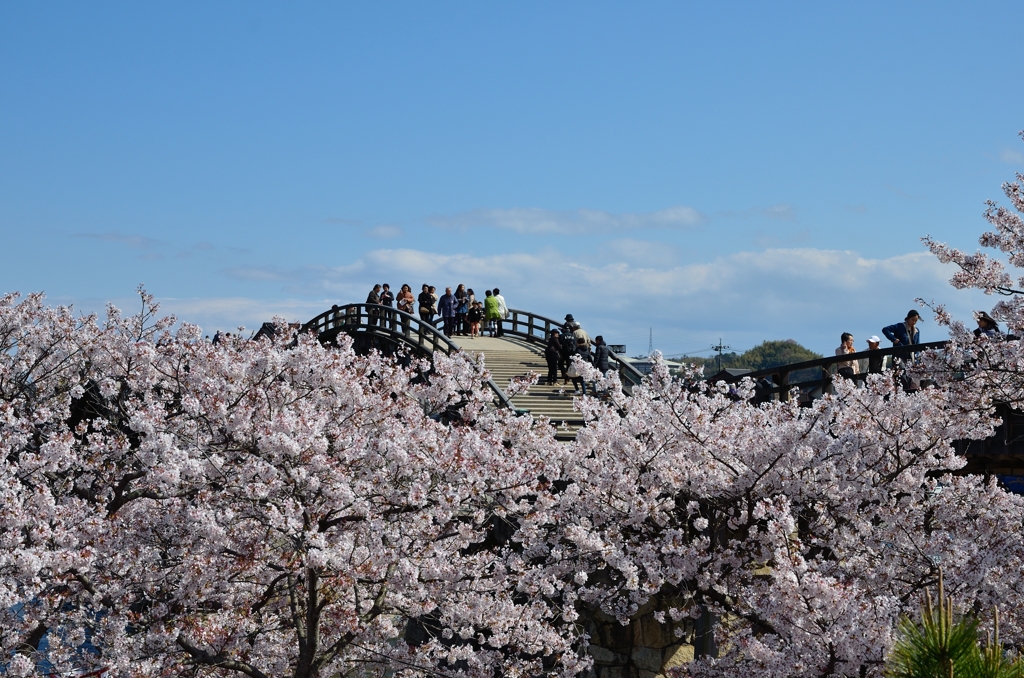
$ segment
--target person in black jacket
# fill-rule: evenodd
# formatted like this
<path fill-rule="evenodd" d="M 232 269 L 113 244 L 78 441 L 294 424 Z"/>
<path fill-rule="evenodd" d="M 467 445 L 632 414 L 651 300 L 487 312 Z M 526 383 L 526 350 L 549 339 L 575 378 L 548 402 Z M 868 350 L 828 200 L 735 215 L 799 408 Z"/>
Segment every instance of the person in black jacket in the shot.
<path fill-rule="evenodd" d="M 391 291 L 388 283 L 383 283 L 380 295 L 380 304 L 386 308 L 382 312 L 382 326 L 386 326 L 393 330 L 395 329 L 394 314 L 390 311 L 394 306 L 395 296 Z"/>
<path fill-rule="evenodd" d="M 610 351 L 602 336 L 599 335 L 594 338 L 594 364 L 597 369 L 601 371 L 602 375 L 606 375 L 610 368 L 609 363 Z"/>
<path fill-rule="evenodd" d="M 906 346 L 920 343 L 920 331 L 915 327 L 920 318 L 918 311 L 911 309 L 903 322 L 884 327 L 882 331 L 885 337 L 893 342 L 893 346 Z"/>
<path fill-rule="evenodd" d="M 558 376 L 558 369 L 562 359 L 562 343 L 559 329 L 555 329 L 550 332 L 545 349 L 545 358 L 547 363 L 548 369 L 547 381 L 548 385 L 556 385 Z"/>
<path fill-rule="evenodd" d="M 381 284 L 376 284 L 368 295 L 366 302 L 367 305 L 379 305 L 381 301 L 380 298 Z M 377 317 L 379 314 L 379 310 L 374 308 L 368 308 L 368 325 L 373 326 L 377 325 Z"/>

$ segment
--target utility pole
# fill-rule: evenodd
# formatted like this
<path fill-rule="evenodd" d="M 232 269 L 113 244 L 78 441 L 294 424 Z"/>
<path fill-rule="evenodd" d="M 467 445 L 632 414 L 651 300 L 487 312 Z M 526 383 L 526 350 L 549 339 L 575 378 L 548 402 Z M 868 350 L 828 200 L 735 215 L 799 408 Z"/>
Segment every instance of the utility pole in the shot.
<path fill-rule="evenodd" d="M 649 340 L 648 357 L 653 353 L 653 328 L 649 326 Z"/>
<path fill-rule="evenodd" d="M 731 346 L 725 345 L 722 342 L 721 337 L 718 343 L 710 348 L 718 353 L 717 359 L 718 367 L 718 371 L 720 372 L 722 368 L 722 354 L 724 350 L 731 349 Z"/>

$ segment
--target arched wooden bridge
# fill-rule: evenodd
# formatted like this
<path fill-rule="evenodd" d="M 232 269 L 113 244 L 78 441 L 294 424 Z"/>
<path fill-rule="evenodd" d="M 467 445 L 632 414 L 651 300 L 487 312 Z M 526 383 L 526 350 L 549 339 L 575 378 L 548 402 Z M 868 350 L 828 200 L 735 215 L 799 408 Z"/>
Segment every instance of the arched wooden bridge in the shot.
<path fill-rule="evenodd" d="M 506 390 L 513 379 L 535 373 L 547 375 L 544 347 L 551 329 L 562 329 L 563 323 L 540 315 L 520 310 L 510 310 L 508 318 L 502 321 L 503 337 L 447 337 L 433 324 L 393 308 L 367 304 L 350 304 L 324 312 L 303 325 L 302 331 L 315 331 L 323 341 L 330 341 L 343 331 L 354 338 L 358 348 L 377 348 L 387 353 L 402 347 L 427 356 L 439 351 L 450 354 L 461 350 L 485 354 L 487 367 L 491 375 L 488 385 L 494 393 L 496 404 L 547 418 L 558 428 L 557 437 L 569 440 L 583 423 L 579 413 L 573 410 L 572 393 L 562 383 L 551 386 L 539 383 L 524 393 L 509 396 Z M 724 372 L 711 376 L 710 380 L 732 382 L 747 378 L 755 379 L 758 400 L 800 398 L 802 404 L 807 404 L 827 390 L 834 378 L 834 365 L 841 362 L 894 359 L 907 360 L 916 352 L 944 348 L 945 341 L 888 348 L 820 359 L 754 371 Z M 1024 490 L 1024 414 L 1006 405 L 998 408 L 1003 421 L 993 436 L 983 441 L 957 441 L 954 446 L 969 459 L 964 472 L 992 473 L 1021 479 L 1019 491 Z M 642 380 L 643 374 L 613 353 L 610 357 L 627 393 Z"/>
<path fill-rule="evenodd" d="M 485 354 L 487 368 L 491 375 L 488 384 L 495 394 L 496 403 L 538 416 L 545 416 L 559 429 L 556 435 L 560 438 L 573 438 L 577 428 L 583 424 L 580 414 L 573 409 L 571 385 L 567 390 L 564 384 L 549 385 L 539 383 L 531 387 L 527 393 L 508 395 L 508 386 L 513 379 L 537 373 L 543 378 L 548 372 L 543 350 L 551 330 L 564 328 L 562 323 L 540 315 L 510 308 L 508 318 L 501 321 L 503 337 L 447 337 L 436 326 L 441 320 L 430 323 L 391 307 L 362 303 L 344 305 L 322 313 L 303 325 L 302 332 L 315 331 L 322 341 L 331 341 L 341 332 L 349 334 L 357 342 L 357 348 L 377 348 L 386 352 L 402 347 L 428 356 L 438 351 L 448 354 L 459 351 Z M 628 393 L 644 376 L 629 363 L 612 353 L 609 361 L 617 371 Z"/>

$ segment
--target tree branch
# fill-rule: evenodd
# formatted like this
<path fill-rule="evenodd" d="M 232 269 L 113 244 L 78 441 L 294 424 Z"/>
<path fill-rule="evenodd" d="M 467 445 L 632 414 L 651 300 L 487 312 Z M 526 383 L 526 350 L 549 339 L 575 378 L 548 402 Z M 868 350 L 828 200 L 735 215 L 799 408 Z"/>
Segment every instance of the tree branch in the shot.
<path fill-rule="evenodd" d="M 226 658 L 222 653 L 214 654 L 201 649 L 193 644 L 181 634 L 176 638 L 176 644 L 189 654 L 192 661 L 197 664 L 237 671 L 253 678 L 270 678 L 265 674 L 247 663 Z"/>

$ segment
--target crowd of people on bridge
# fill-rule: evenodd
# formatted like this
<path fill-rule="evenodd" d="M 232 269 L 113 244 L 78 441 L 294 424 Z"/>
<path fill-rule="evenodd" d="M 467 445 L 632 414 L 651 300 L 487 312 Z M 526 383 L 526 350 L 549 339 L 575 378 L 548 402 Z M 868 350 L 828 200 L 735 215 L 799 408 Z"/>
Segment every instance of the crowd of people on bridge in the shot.
<path fill-rule="evenodd" d="M 917 326 L 921 319 L 920 313 L 912 308 L 907 314 L 904 321 L 883 327 L 881 331 L 885 338 L 891 342 L 893 347 L 920 345 L 920 331 Z M 976 337 L 984 336 L 991 339 L 1017 339 L 1012 335 L 1005 335 L 1001 330 L 997 321 L 982 310 L 974 313 L 978 327 L 973 332 Z M 856 379 L 861 372 L 861 363 L 857 360 L 836 362 L 837 374 L 848 379 Z M 863 352 L 854 345 L 854 335 L 844 331 L 841 335 L 841 345 L 834 351 L 837 356 Z M 887 367 L 886 356 L 869 356 L 867 360 L 867 373 L 880 373 Z M 867 339 L 867 352 L 880 349 L 881 340 L 876 334 Z M 913 354 L 908 358 L 913 359 Z"/>
<path fill-rule="evenodd" d="M 508 306 L 498 287 L 486 290 L 482 299 L 478 299 L 473 289 L 459 283 L 453 292 L 452 287 L 446 287 L 443 295 L 437 295 L 437 287 L 424 283 L 418 295 L 414 296 L 410 285 L 403 283 L 397 296 L 392 293 L 388 283 L 376 284 L 368 295 L 365 304 L 385 307 L 379 310 L 370 308 L 369 325 L 377 325 L 379 321 L 396 331 L 399 317 L 405 334 L 410 334 L 410 318 L 387 311 L 392 308 L 407 314 L 419 317 L 421 321 L 434 327 L 437 317 L 442 321 L 441 330 L 445 336 L 478 337 L 488 333 L 493 337 L 504 336 L 500 321 L 510 317 Z"/>
<path fill-rule="evenodd" d="M 459 283 L 454 290 L 448 286 L 440 297 L 436 287 L 424 283 L 418 295 L 414 297 L 410 286 L 403 283 L 397 296 L 392 293 L 388 283 L 376 284 L 368 295 L 365 304 L 370 305 L 368 323 L 373 327 L 379 323 L 396 331 L 399 319 L 406 334 L 410 331 L 410 315 L 417 314 L 422 322 L 435 326 L 435 318 L 441 318 L 441 330 L 445 336 L 479 337 L 487 334 L 492 337 L 503 337 L 502 321 L 510 317 L 509 307 L 499 288 L 485 290 L 483 298 L 479 299 L 473 289 Z M 572 384 L 576 393 L 585 394 L 588 386 L 573 364 L 572 357 L 577 356 L 585 362 L 593 365 L 605 375 L 609 370 L 610 349 L 601 335 L 592 339 L 571 314 L 566 314 L 563 326 L 550 331 L 545 348 L 545 358 L 548 366 L 547 385 L 557 385 L 559 372 L 565 385 Z M 389 313 L 390 308 L 395 308 L 404 314 Z M 375 310 L 372 306 L 384 307 Z"/>
<path fill-rule="evenodd" d="M 571 314 L 567 314 L 562 330 L 554 329 L 550 331 L 545 350 L 545 357 L 548 369 L 547 385 L 557 385 L 560 370 L 564 384 L 572 383 L 575 393 L 586 395 L 586 383 L 571 360 L 576 355 L 584 362 L 593 365 L 604 375 L 609 371 L 610 350 L 603 337 L 598 335 L 592 341 L 587 333 Z"/>

